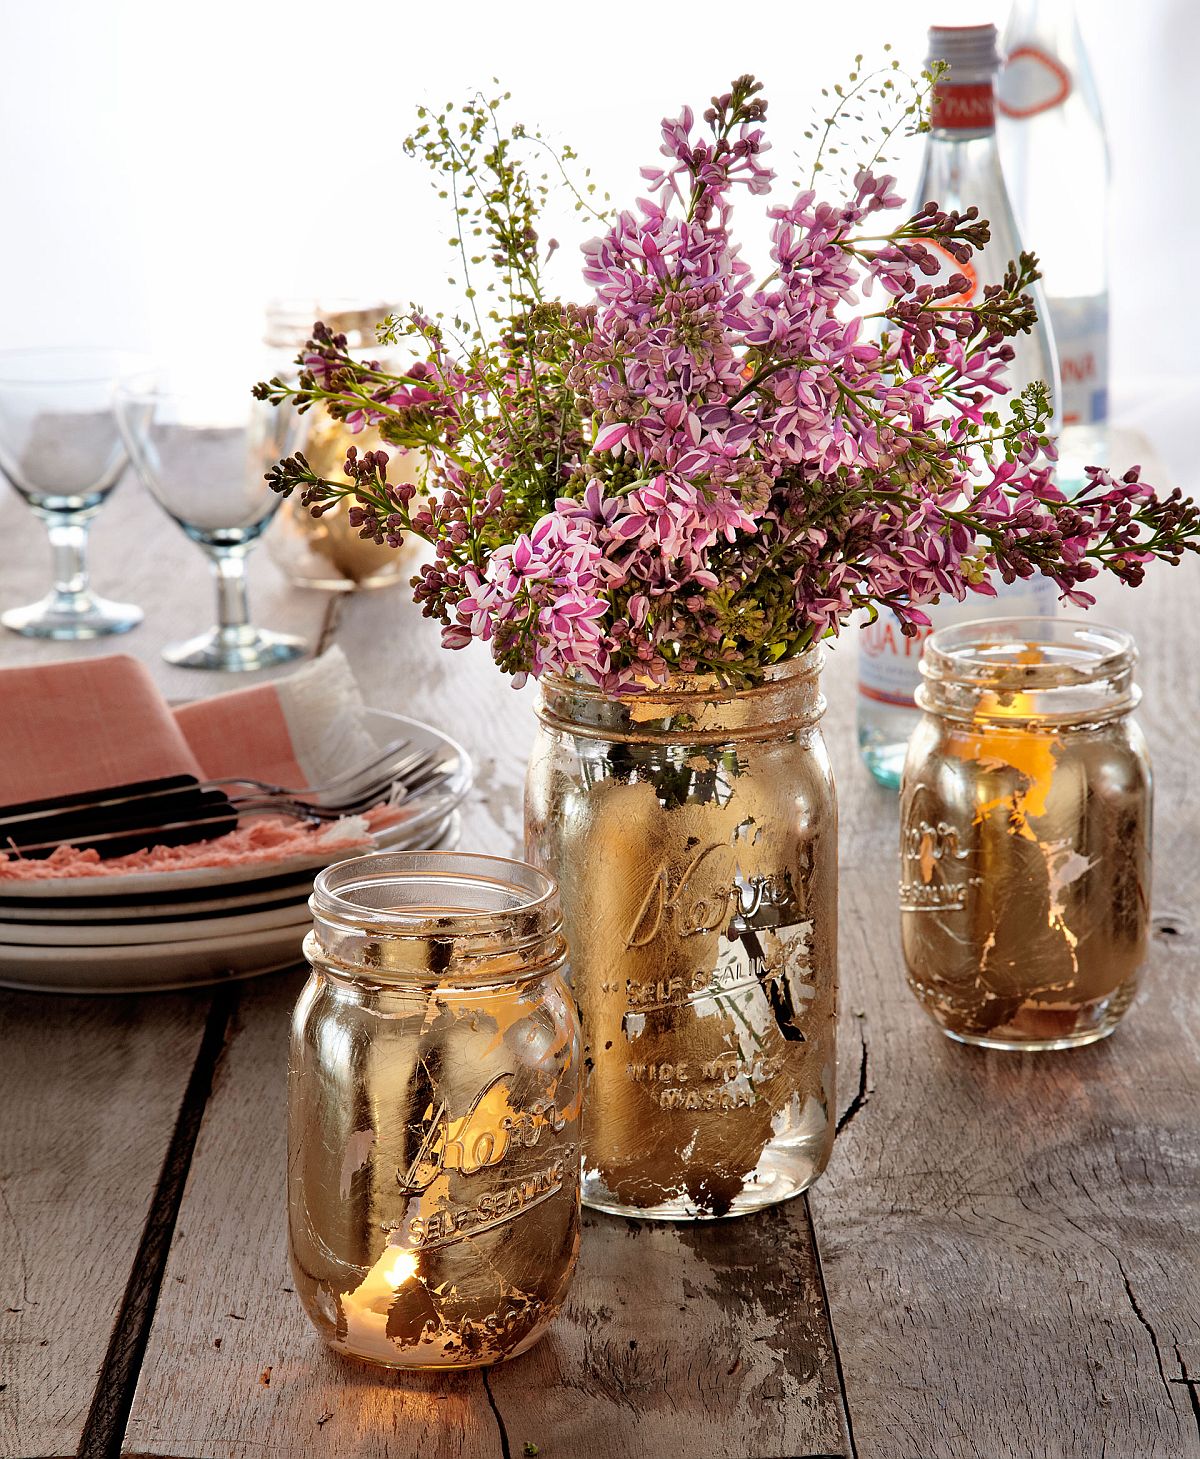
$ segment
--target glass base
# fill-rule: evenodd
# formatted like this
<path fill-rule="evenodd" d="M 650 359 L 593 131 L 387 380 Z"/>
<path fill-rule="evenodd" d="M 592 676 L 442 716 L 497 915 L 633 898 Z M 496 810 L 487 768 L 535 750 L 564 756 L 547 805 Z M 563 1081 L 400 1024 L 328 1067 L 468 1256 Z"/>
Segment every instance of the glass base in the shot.
<path fill-rule="evenodd" d="M 1017 1010 L 1004 1024 L 980 1033 L 951 1028 L 925 1007 L 941 1031 L 953 1041 L 971 1046 L 1004 1051 L 1037 1052 L 1078 1048 L 1100 1041 L 1113 1033 L 1130 1006 L 1137 990 L 1138 979 L 1133 976 L 1108 996 L 1082 1003 L 1055 1006 L 1029 1003 Z M 926 1003 L 918 991 L 919 1002 Z"/>
<path fill-rule="evenodd" d="M 699 1210 L 686 1194 L 648 1208 L 628 1205 L 613 1197 L 600 1176 L 584 1167 L 581 1184 L 582 1203 L 587 1208 L 607 1214 L 636 1220 L 706 1222 L 734 1219 L 791 1200 L 805 1191 L 817 1180 L 827 1164 L 832 1143 L 832 1131 L 827 1135 L 787 1140 L 784 1148 L 768 1148 L 758 1169 L 726 1211 Z"/>
<path fill-rule="evenodd" d="M 907 741 L 894 744 L 860 743 L 862 759 L 873 777 L 880 785 L 893 790 L 899 789 L 907 748 Z"/>
<path fill-rule="evenodd" d="M 876 781 L 889 789 L 899 789 L 909 738 L 921 716 L 915 709 L 866 701 L 860 698 L 858 714 L 858 744 L 863 761 Z"/>
<path fill-rule="evenodd" d="M 0 622 L 6 628 L 22 636 L 63 641 L 82 641 L 127 632 L 142 623 L 143 613 L 139 607 L 103 599 L 89 592 L 73 594 L 52 591 L 37 603 L 0 613 Z"/>
<path fill-rule="evenodd" d="M 215 628 L 198 637 L 168 646 L 161 653 L 167 662 L 181 667 L 230 672 L 249 672 L 290 661 L 302 656 L 308 649 L 305 641 L 294 636 L 279 634 L 246 626 L 235 630 Z"/>

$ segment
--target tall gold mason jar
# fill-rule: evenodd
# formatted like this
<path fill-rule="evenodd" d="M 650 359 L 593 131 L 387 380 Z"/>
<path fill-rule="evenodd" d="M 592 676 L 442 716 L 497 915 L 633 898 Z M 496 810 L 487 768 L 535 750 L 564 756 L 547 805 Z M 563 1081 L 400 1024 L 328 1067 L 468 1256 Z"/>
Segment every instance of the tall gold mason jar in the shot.
<path fill-rule="evenodd" d="M 837 817 L 833 777 L 820 729 L 819 651 L 776 668 L 756 687 L 739 693 L 695 678 L 619 699 L 562 678 L 541 681 L 540 725 L 526 788 L 526 855 L 559 879 L 588 1072 L 583 1184 L 585 1204 L 618 1214 L 663 1219 L 734 1216 L 792 1197 L 816 1180 L 830 1156 L 835 1108 Z"/>
<path fill-rule="evenodd" d="M 918 702 L 924 714 L 909 744 L 901 792 L 901 931 L 910 987 L 933 1020 L 954 1039 L 991 1048 L 1058 1049 L 1091 1042 L 1112 1032 L 1132 1001 L 1146 952 L 1150 904 L 1152 781 L 1143 735 L 1131 715 L 1141 696 L 1132 679 L 1136 654 L 1132 638 L 1117 630 L 1070 620 L 1016 619 L 968 623 L 938 631 L 926 642 Z"/>
<path fill-rule="evenodd" d="M 466 854 L 414 852 L 373 855 L 341 863 L 319 874 L 311 901 L 315 924 L 304 945 L 312 971 L 294 1012 L 289 1070 L 289 1248 L 297 1295 L 325 1342 L 340 1353 L 392 1368 L 470 1368 L 514 1357 L 538 1340 L 564 1300 L 578 1251 L 581 1081 L 578 1019 L 563 977 L 565 952 L 557 890 L 551 878 L 522 863 Z"/>

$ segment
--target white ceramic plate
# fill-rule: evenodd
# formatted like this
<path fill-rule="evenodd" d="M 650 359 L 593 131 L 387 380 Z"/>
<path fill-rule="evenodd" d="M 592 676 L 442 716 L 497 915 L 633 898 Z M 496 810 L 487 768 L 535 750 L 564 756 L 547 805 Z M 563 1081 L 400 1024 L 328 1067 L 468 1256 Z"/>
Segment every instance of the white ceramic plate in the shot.
<path fill-rule="evenodd" d="M 173 884 L 165 888 L 161 900 L 143 895 L 84 897 L 44 897 L 24 901 L 0 899 L 0 921 L 7 923 L 45 923 L 76 922 L 87 923 L 159 921 L 229 915 L 241 911 L 252 911 L 304 901 L 311 894 L 314 870 L 294 876 L 271 877 L 227 887 L 217 886 L 177 890 Z M 428 835 L 410 838 L 394 828 L 375 837 L 373 845 L 362 850 L 451 849 L 450 838 L 456 843 L 459 823 L 454 811 Z"/>
<path fill-rule="evenodd" d="M 415 751 L 432 750 L 455 764 L 447 784 L 435 794 L 422 798 L 419 813 L 379 834 L 371 844 L 324 853 L 316 852 L 267 864 L 259 862 L 233 867 L 196 867 L 170 871 L 89 877 L 49 878 L 32 881 L 0 881 L 0 915 L 5 915 L 9 903 L 29 903 L 44 899 L 111 898 L 135 899 L 142 904 L 168 899 L 180 891 L 214 887 L 236 887 L 246 883 L 318 870 L 337 860 L 377 848 L 399 849 L 433 833 L 468 792 L 473 772 L 468 754 L 456 741 L 422 722 L 381 710 L 369 710 L 366 724 L 381 748 L 403 735 Z"/>
<path fill-rule="evenodd" d="M 177 919 L 166 921 L 111 921 L 92 924 L 81 922 L 23 922 L 0 921 L 0 948 L 45 947 L 94 949 L 110 946 L 153 945 L 168 949 L 177 943 L 296 927 L 307 928 L 312 922 L 304 898 L 294 898 L 291 902 L 269 909 L 258 909 L 191 920 Z"/>
<path fill-rule="evenodd" d="M 240 978 L 301 963 L 304 929 L 292 927 L 163 945 L 117 946 L 90 948 L 25 947 L 0 946 L 0 985 L 36 991 L 87 993 L 125 993 L 167 990 Z"/>
<path fill-rule="evenodd" d="M 35 991 L 66 993 L 127 993 L 171 990 L 250 977 L 300 964 L 302 939 L 311 924 L 306 903 L 311 880 L 291 907 L 265 913 L 252 910 L 215 920 L 102 924 L 20 924 L 20 932 L 72 937 L 71 945 L 15 944 L 0 927 L 0 986 Z M 451 850 L 457 844 L 460 827 L 456 813 L 434 849 Z M 279 910 L 290 912 L 292 922 L 275 924 Z M 139 941 L 143 931 L 156 937 L 156 941 Z M 73 940 L 78 933 L 87 943 Z M 184 931 L 199 934 L 185 938 Z"/>

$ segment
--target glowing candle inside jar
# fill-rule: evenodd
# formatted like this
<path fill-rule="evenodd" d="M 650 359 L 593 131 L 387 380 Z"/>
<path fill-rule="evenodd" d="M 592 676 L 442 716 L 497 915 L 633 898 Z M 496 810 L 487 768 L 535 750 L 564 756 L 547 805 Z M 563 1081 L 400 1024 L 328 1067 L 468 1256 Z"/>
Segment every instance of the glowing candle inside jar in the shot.
<path fill-rule="evenodd" d="M 1022 778 L 1017 787 L 998 794 L 985 792 L 976 804 L 975 823 L 980 826 L 999 808 L 1007 808 L 1006 833 L 1033 843 L 1040 853 L 1046 869 L 1046 925 L 1064 940 L 1072 971 L 1078 971 L 1074 952 L 1079 939 L 1065 923 L 1064 887 L 1088 869 L 1089 863 L 1061 840 L 1043 840 L 1031 823 L 1046 817 L 1060 745 L 1058 735 L 1045 723 L 1040 724 L 1034 695 L 1018 692 L 1001 694 L 988 690 L 980 695 L 973 726 L 957 753 L 987 769 L 1011 766 Z M 983 842 L 986 872 L 1000 885 L 1014 872 L 1006 856 L 987 866 L 1000 849 L 987 841 Z M 1031 648 L 1018 655 L 1018 663 L 1040 663 L 1041 652 Z M 995 928 L 984 940 L 985 960 L 995 942 Z"/>
<path fill-rule="evenodd" d="M 357 1287 L 341 1295 L 339 1300 L 346 1327 L 346 1341 L 357 1353 L 386 1362 L 394 1362 L 397 1348 L 387 1333 L 389 1311 L 402 1289 L 419 1276 L 419 1260 L 416 1251 L 389 1244 Z"/>

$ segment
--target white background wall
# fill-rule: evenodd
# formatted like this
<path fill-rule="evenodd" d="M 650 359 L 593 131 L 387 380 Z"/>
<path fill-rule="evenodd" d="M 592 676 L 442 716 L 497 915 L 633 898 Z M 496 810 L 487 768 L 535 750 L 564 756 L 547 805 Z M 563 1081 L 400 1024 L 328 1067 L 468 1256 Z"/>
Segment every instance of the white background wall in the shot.
<path fill-rule="evenodd" d="M 919 69 L 929 22 L 1003 21 L 1007 0 L 854 0 L 850 3 L 758 3 L 501 0 L 320 0 L 205 0 L 0 0 L 0 344 L 117 342 L 148 350 L 170 365 L 198 357 L 235 376 L 257 375 L 263 304 L 276 293 L 368 293 L 435 304 L 444 299 L 447 219 L 422 167 L 401 152 L 418 100 L 439 103 L 497 75 L 514 93 L 514 114 L 573 144 L 621 203 L 636 195 L 638 165 L 655 161 L 658 119 L 688 100 L 700 103 L 744 69 L 766 81 L 778 165 L 784 168 L 820 85 L 843 78 L 856 49 L 872 54 L 889 39 L 905 62 Z M 1194 343 L 1200 252 L 1200 5 L 1193 0 L 1080 0 L 1080 14 L 1107 116 L 1114 171 L 1111 220 L 1116 406 L 1173 423 L 1200 374 Z M 582 232 L 566 212 L 560 229 L 564 261 Z"/>

